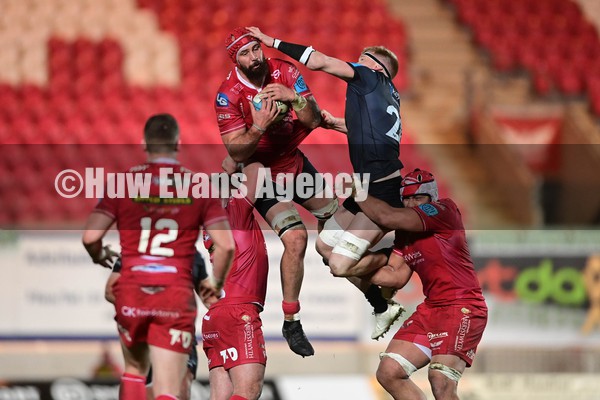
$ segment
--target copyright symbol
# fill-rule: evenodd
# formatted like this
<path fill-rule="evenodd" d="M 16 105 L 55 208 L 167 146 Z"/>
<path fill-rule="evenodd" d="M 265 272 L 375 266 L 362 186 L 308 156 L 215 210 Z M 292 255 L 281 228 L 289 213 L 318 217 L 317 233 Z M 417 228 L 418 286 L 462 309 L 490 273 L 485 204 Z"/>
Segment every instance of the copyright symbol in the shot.
<path fill-rule="evenodd" d="M 55 189 L 62 197 L 67 198 L 73 198 L 79 195 L 83 189 L 83 179 L 81 175 L 76 171 L 72 169 L 68 169 L 62 171 L 58 173 L 55 179 Z"/>

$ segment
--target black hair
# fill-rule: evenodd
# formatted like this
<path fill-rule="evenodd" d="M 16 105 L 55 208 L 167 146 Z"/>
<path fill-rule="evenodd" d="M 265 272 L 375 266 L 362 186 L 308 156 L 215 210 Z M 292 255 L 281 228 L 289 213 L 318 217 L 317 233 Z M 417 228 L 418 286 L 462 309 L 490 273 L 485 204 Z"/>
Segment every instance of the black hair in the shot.
<path fill-rule="evenodd" d="M 172 115 L 164 113 L 166 114 L 157 114 L 150 117 L 147 121 L 144 128 L 144 137 L 146 144 L 146 151 L 150 153 L 167 153 L 177 151 L 179 136 L 179 128 L 176 120 Z"/>

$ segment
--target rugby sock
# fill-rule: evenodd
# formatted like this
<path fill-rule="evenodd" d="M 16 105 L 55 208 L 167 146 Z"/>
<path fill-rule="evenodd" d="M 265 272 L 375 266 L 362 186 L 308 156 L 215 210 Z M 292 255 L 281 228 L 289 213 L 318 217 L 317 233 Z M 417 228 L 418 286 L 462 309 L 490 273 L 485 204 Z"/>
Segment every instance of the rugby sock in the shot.
<path fill-rule="evenodd" d="M 121 383 L 119 391 L 119 400 L 135 400 L 146 399 L 146 394 L 145 377 L 143 377 L 128 373 L 124 373 L 121 379 Z"/>
<path fill-rule="evenodd" d="M 382 313 L 386 311 L 388 306 L 387 300 L 384 298 L 379 287 L 376 285 L 371 284 L 365 293 L 365 297 L 373 308 L 376 314 Z"/>
<path fill-rule="evenodd" d="M 294 314 L 298 314 L 300 310 L 300 305 L 299 301 L 294 302 L 290 302 L 282 301 L 282 309 L 284 313 L 286 319 L 291 318 L 289 317 L 293 318 Z"/>
<path fill-rule="evenodd" d="M 244 397 L 238 395 L 235 395 L 231 396 L 229 400 L 249 400 Z"/>

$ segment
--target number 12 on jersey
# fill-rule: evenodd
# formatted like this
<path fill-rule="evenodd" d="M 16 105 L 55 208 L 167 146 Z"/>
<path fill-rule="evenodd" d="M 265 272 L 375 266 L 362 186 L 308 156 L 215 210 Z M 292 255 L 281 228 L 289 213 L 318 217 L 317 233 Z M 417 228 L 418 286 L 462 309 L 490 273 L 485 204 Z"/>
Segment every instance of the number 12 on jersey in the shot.
<path fill-rule="evenodd" d="M 138 250 L 139 253 L 147 253 L 155 256 L 172 257 L 174 254 L 174 250 L 170 248 L 160 247 L 164 244 L 173 242 L 177 239 L 178 231 L 178 225 L 176 221 L 172 219 L 164 218 L 158 219 L 152 227 L 152 218 L 148 217 L 143 217 L 140 221 L 141 229 Z M 150 240 L 152 231 L 161 231 L 167 229 L 167 233 L 156 233 L 151 241 Z M 150 243 L 150 248 L 148 248 L 149 241 Z"/>

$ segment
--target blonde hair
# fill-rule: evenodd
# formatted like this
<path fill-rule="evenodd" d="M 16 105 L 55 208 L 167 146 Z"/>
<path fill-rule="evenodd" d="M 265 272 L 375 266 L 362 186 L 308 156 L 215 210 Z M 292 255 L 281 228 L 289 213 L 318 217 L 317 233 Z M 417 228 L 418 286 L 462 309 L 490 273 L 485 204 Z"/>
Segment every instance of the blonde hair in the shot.
<path fill-rule="evenodd" d="M 390 79 L 393 79 L 396 75 L 398 71 L 399 65 L 397 56 L 390 50 L 383 46 L 371 46 L 363 49 L 362 54 L 368 53 L 374 56 L 387 67 L 390 74 Z"/>

